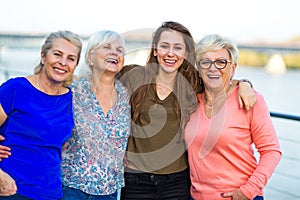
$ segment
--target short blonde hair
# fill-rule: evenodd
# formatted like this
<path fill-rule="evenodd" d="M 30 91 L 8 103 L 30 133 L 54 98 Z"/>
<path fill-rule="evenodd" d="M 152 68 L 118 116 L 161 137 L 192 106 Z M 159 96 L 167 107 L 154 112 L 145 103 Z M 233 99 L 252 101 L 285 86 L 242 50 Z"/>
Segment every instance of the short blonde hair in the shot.
<path fill-rule="evenodd" d="M 237 64 L 239 56 L 239 51 L 236 44 L 234 42 L 227 38 L 225 38 L 217 34 L 211 34 L 204 37 L 197 43 L 196 48 L 196 60 L 198 64 L 198 62 L 204 54 L 210 51 L 217 51 L 223 48 L 225 48 L 228 52 L 230 56 L 231 60 L 231 61 L 233 64 Z"/>

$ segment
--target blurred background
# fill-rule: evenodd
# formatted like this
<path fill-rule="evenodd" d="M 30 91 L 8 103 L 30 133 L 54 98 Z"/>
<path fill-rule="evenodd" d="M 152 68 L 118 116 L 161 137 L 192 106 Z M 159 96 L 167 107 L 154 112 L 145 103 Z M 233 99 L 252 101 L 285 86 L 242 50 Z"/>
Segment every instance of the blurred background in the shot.
<path fill-rule="evenodd" d="M 262 1 L 256 0 L 218 0 L 202 1 L 184 0 L 145 1 L 131 0 L 127 1 L 121 0 L 110 1 L 88 0 L 83 1 L 59 0 L 44 1 L 38 0 L 0 0 L 0 84 L 10 78 L 32 74 L 34 68 L 39 62 L 40 49 L 46 35 L 53 31 L 62 30 L 70 30 L 80 35 L 84 43 L 83 52 L 89 35 L 96 31 L 106 29 L 117 31 L 124 35 L 127 43 L 125 60 L 126 64 L 145 64 L 153 31 L 165 21 L 176 21 L 181 23 L 191 31 L 196 42 L 206 34 L 217 33 L 230 38 L 237 42 L 240 52 L 239 64 L 234 78 L 248 78 L 253 84 L 255 89 L 265 96 L 281 144 L 283 155 L 282 160 L 270 180 L 265 190 L 265 199 L 300 199 L 298 191 L 300 183 L 300 107 L 298 103 L 300 99 L 300 32 L 299 24 L 300 14 L 300 0 L 279 0 L 275 1 L 267 0 Z M 82 59 L 75 73 L 79 74 L 83 72 Z"/>

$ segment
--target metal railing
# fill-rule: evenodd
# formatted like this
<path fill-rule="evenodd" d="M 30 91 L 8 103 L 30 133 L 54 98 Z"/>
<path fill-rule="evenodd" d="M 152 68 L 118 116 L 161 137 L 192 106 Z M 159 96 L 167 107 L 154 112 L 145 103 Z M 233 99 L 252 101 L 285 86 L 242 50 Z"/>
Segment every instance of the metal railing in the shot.
<path fill-rule="evenodd" d="M 270 116 L 273 117 L 281 118 L 286 119 L 300 121 L 300 116 L 299 116 L 288 114 L 274 112 L 270 112 Z"/>

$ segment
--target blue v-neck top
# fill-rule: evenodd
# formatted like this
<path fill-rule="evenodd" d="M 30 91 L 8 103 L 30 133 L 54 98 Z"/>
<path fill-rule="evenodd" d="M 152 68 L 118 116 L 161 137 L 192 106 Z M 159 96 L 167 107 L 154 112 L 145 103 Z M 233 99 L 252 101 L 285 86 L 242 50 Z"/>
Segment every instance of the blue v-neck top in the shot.
<path fill-rule="evenodd" d="M 8 117 L 4 124 L 0 128 L 0 134 L 4 136 L 6 140 L 1 144 L 11 148 L 11 155 L 8 159 L 4 159 L 0 164 L 1 169 L 10 175 L 16 182 L 18 189 L 17 193 L 33 199 L 57 199 L 62 197 L 62 189 L 60 163 L 61 163 L 62 145 L 71 135 L 74 126 L 72 100 L 72 92 L 60 95 L 48 95 L 38 90 L 24 77 L 10 79 L 1 85 L 0 90 L 0 103 L 4 111 Z"/>

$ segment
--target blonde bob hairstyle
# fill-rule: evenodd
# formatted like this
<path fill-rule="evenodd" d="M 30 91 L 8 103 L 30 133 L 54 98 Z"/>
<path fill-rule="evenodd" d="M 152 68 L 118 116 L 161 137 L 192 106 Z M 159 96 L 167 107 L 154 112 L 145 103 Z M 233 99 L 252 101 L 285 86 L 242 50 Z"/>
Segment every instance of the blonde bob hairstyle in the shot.
<path fill-rule="evenodd" d="M 80 37 L 76 34 L 70 31 L 63 30 L 65 31 L 59 31 L 50 33 L 46 38 L 44 43 L 41 48 L 41 54 L 45 56 L 46 56 L 49 51 L 52 47 L 53 46 L 53 42 L 57 39 L 64 39 L 71 43 L 77 47 L 78 47 L 77 64 L 79 63 L 81 54 L 82 47 L 82 43 Z M 43 66 L 41 59 L 39 63 L 35 68 L 34 70 L 34 74 L 39 74 L 41 71 L 44 65 Z M 72 77 L 64 82 L 64 86 L 67 86 L 71 84 L 73 80 L 73 76 L 70 76 Z"/>

